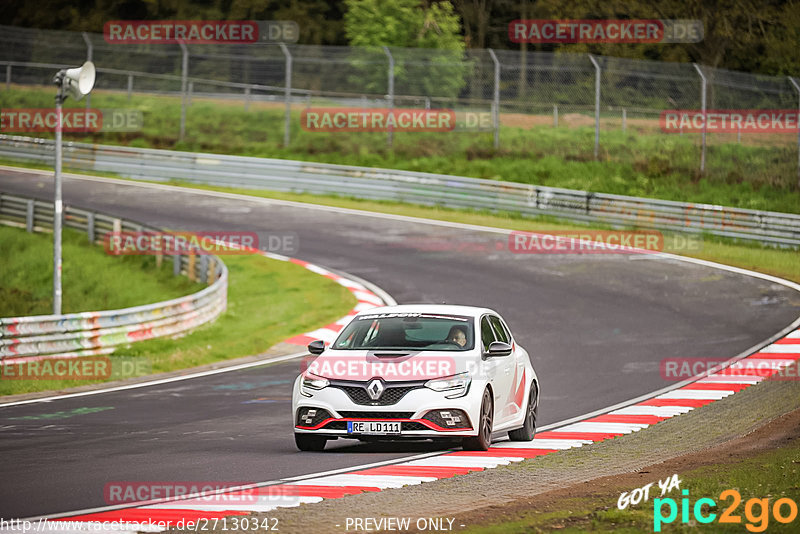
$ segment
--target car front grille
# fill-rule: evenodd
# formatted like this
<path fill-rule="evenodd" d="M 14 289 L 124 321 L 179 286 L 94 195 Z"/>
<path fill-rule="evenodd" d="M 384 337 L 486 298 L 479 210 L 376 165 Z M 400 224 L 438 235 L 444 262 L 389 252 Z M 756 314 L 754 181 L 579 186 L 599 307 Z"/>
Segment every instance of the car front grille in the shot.
<path fill-rule="evenodd" d="M 404 412 L 362 411 L 340 411 L 341 418 L 356 419 L 410 419 L 414 412 Z"/>
<path fill-rule="evenodd" d="M 385 383 L 385 389 L 380 398 L 376 400 L 371 399 L 368 394 L 366 388 L 369 382 L 341 382 L 331 381 L 330 386 L 343 390 L 354 403 L 367 406 L 384 406 L 396 404 L 399 401 L 410 391 L 424 387 L 424 381 L 414 382 L 405 382 L 401 384 L 394 385 L 391 383 Z"/>

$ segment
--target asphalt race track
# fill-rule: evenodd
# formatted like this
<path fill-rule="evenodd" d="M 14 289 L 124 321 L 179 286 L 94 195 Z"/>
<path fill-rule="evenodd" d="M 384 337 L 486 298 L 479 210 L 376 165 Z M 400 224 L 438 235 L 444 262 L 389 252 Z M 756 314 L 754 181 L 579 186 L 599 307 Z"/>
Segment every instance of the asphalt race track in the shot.
<path fill-rule="evenodd" d="M 296 257 L 362 277 L 380 286 L 401 303 L 425 301 L 485 305 L 496 309 L 507 319 L 518 340 L 531 352 L 541 383 L 540 425 L 548 424 L 599 409 L 671 385 L 660 377 L 659 362 L 668 357 L 732 357 L 776 333 L 800 315 L 800 295 L 779 284 L 694 264 L 644 255 L 607 254 L 529 255 L 508 252 L 506 235 L 267 201 L 219 198 L 199 191 L 166 191 L 148 186 L 66 178 L 64 184 L 64 203 L 176 229 L 257 231 L 260 235 L 294 233 L 300 238 Z M 348 441 L 332 442 L 324 453 L 299 453 L 293 444 L 289 389 L 300 363 L 290 362 L 145 388 L 0 409 L 0 517 L 24 517 L 104 506 L 103 487 L 114 481 L 265 481 L 397 458 L 436 449 L 426 444 L 364 445 Z M 0 169 L 0 191 L 52 200 L 52 177 Z M 61 419 L 46 415 L 63 411 Z"/>

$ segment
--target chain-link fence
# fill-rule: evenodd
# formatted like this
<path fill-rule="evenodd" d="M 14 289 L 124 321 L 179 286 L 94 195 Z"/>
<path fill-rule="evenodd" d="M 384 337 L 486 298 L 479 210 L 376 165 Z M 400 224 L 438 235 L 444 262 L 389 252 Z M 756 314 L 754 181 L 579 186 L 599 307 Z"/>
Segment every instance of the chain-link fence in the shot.
<path fill-rule="evenodd" d="M 800 110 L 800 85 L 797 79 L 741 73 L 690 64 L 634 60 L 578 54 L 469 49 L 465 52 L 387 47 L 372 50 L 352 47 L 268 44 L 188 45 L 150 44 L 126 45 L 106 43 L 102 35 L 0 26 L 0 77 L 5 70 L 5 86 L 51 84 L 54 69 L 78 65 L 90 58 L 98 67 L 97 89 L 127 93 L 129 101 L 137 96 L 159 94 L 181 99 L 181 117 L 160 117 L 180 141 L 204 133 L 186 126 L 197 99 L 236 100 L 248 111 L 256 104 L 274 112 L 264 125 L 264 141 L 291 147 L 301 134 L 300 111 L 314 107 L 403 108 L 455 109 L 463 143 L 448 145 L 452 150 L 479 142 L 490 155 L 559 156 L 568 160 L 597 160 L 625 162 L 652 175 L 680 168 L 693 172 L 695 176 L 712 175 L 725 181 L 800 187 L 800 135 L 796 130 L 753 133 L 749 130 L 718 133 L 690 130 L 666 133 L 660 121 L 664 110 Z M 537 143 L 519 132 L 538 131 L 543 140 L 542 128 L 570 131 L 555 143 Z M 470 125 L 462 116 L 470 113 L 481 119 Z M 381 134 L 390 147 L 393 142 L 393 131 Z"/>

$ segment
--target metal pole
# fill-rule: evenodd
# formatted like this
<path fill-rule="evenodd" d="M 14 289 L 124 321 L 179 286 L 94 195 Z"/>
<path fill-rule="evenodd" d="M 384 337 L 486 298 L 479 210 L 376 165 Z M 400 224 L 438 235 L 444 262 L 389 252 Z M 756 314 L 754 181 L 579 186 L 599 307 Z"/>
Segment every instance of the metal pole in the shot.
<path fill-rule="evenodd" d="M 62 266 L 61 236 L 62 232 L 62 187 L 61 178 L 62 156 L 62 103 L 65 98 L 59 83 L 59 89 L 56 99 L 56 127 L 55 154 L 54 199 L 53 230 L 54 248 L 53 281 L 53 315 L 60 315 L 62 307 L 62 286 L 61 282 Z"/>
<path fill-rule="evenodd" d="M 588 57 L 595 67 L 596 71 L 595 90 L 595 132 L 594 155 L 595 160 L 598 159 L 599 151 L 600 103 L 601 89 L 600 85 L 601 79 L 601 69 L 599 64 L 590 53 Z"/>
<path fill-rule="evenodd" d="M 622 110 L 622 132 L 625 133 L 626 129 L 627 116 L 625 107 Z"/>
<path fill-rule="evenodd" d="M 87 32 L 82 32 L 82 36 L 87 47 L 87 61 L 93 61 L 93 46 L 91 41 Z M 86 110 L 90 110 L 91 93 L 86 96 Z"/>
<path fill-rule="evenodd" d="M 6 90 L 10 89 L 11 79 L 11 75 L 12 67 L 10 63 L 6 66 Z"/>
<path fill-rule="evenodd" d="M 250 96 L 251 89 L 249 85 L 245 87 L 244 98 L 244 110 L 247 111 L 249 110 Z"/>
<path fill-rule="evenodd" d="M 553 127 L 556 128 L 558 127 L 558 108 L 557 104 L 553 104 Z"/>
<path fill-rule="evenodd" d="M 284 147 L 288 147 L 290 140 L 291 112 L 292 69 L 292 55 L 284 43 L 278 43 L 285 56 L 286 61 L 285 66 L 285 88 L 284 92 L 285 104 L 284 139 L 283 143 Z"/>
<path fill-rule="evenodd" d="M 182 52 L 181 90 L 182 96 L 180 127 L 179 140 L 183 141 L 185 134 L 186 110 L 187 106 L 187 89 L 188 67 L 188 50 L 185 44 L 182 41 L 178 43 L 180 45 Z"/>
<path fill-rule="evenodd" d="M 494 84 L 493 107 L 494 146 L 495 149 L 499 148 L 499 116 L 500 94 L 500 63 L 494 51 L 490 47 L 488 50 L 494 64 Z"/>
<path fill-rule="evenodd" d="M 193 81 L 189 81 L 188 83 L 187 92 L 187 106 L 191 106 L 192 104 L 193 88 Z"/>
<path fill-rule="evenodd" d="M 800 120 L 800 86 L 797 81 L 793 77 L 788 77 L 790 82 L 798 92 L 798 120 Z M 798 176 L 798 188 L 800 188 L 800 129 L 798 129 L 798 172 L 797 170 Z"/>
<path fill-rule="evenodd" d="M 127 85 L 127 97 L 129 102 L 130 102 L 132 97 L 133 81 L 133 75 L 129 74 L 128 76 Z"/>
<path fill-rule="evenodd" d="M 388 70 L 388 90 L 389 108 L 391 114 L 394 107 L 394 59 L 388 47 L 382 46 L 383 49 L 388 58 L 389 63 Z M 392 148 L 393 142 L 393 128 L 387 128 L 387 146 Z"/>
<path fill-rule="evenodd" d="M 695 63 L 692 63 L 701 78 L 701 110 L 703 118 L 703 125 L 701 147 L 701 158 L 700 169 L 701 173 L 705 171 L 706 149 L 706 120 L 707 92 L 707 80 L 699 66 Z"/>

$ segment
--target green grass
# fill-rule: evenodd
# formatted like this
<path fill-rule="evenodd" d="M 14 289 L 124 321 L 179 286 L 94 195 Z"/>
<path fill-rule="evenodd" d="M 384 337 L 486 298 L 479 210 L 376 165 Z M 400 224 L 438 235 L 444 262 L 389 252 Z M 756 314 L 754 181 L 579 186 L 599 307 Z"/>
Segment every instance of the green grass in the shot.
<path fill-rule="evenodd" d="M 272 260 L 259 256 L 232 256 L 222 257 L 229 270 L 228 308 L 226 312 L 213 323 L 202 326 L 182 337 L 155 339 L 121 347 L 111 356 L 113 369 L 125 362 L 137 362 L 145 364 L 134 375 L 172 371 L 259 353 L 284 339 L 334 321 L 347 313 L 357 303 L 351 293 L 338 284 L 292 263 Z M 148 272 L 147 260 L 154 262 L 154 258 L 137 256 L 115 257 L 106 256 L 99 247 L 91 248 L 80 243 L 82 235 L 66 231 L 64 257 L 81 258 L 81 264 L 95 265 L 97 270 L 107 270 L 115 272 L 94 276 L 95 271 L 83 271 L 83 279 L 68 277 L 65 263 L 64 289 L 70 288 L 73 284 L 84 287 L 83 293 L 72 295 L 75 302 L 84 293 L 88 302 L 81 309 L 105 309 L 162 300 L 201 288 L 196 284 L 189 284 L 184 277 L 173 278 L 170 266 L 162 267 L 161 272 Z M 44 264 L 37 267 L 33 262 L 50 260 L 49 256 L 43 252 L 37 255 L 0 254 L 0 271 L 13 274 L 2 279 L 3 292 L 16 284 L 15 280 L 32 278 L 38 285 L 30 291 L 38 291 L 45 300 L 52 284 Z M 6 395 L 66 388 L 98 382 L 71 380 L 0 380 L 0 395 Z M 20 230 L 0 227 L 0 246 L 10 252 L 23 248 L 28 241 L 41 241 L 34 248 L 47 248 L 49 236 L 28 234 Z M 156 281 L 163 279 L 164 283 L 185 284 L 188 291 L 167 293 L 156 290 L 145 300 L 138 286 L 157 287 Z M 131 290 L 140 300 L 111 300 L 112 306 L 99 305 L 105 300 L 92 295 L 93 291 L 116 295 Z M 6 270 L 4 263 L 10 256 L 17 266 L 15 271 Z M 26 271 L 37 275 L 19 273 L 20 266 Z"/>
<path fill-rule="evenodd" d="M 170 263 L 158 268 L 153 256 L 130 256 L 116 257 L 105 254 L 102 248 L 90 244 L 85 234 L 65 228 L 62 241 L 62 313 L 68 313 L 123 308 L 167 300 L 199 291 L 205 286 L 190 281 L 184 277 L 173 277 Z M 0 280 L 0 317 L 51 314 L 52 310 L 53 247 L 51 234 L 30 234 L 19 228 L 0 226 L 0 270 L 3 274 Z"/>
<path fill-rule="evenodd" d="M 659 133 L 651 127 L 632 124 L 626 133 L 616 129 L 602 129 L 600 161 L 593 161 L 593 127 L 501 126 L 499 151 L 492 148 L 491 132 L 395 133 L 393 149 L 387 148 L 385 133 L 350 134 L 307 132 L 299 128 L 299 109 L 293 110 L 292 142 L 288 148 L 283 148 L 283 107 L 254 102 L 247 112 L 240 101 L 194 100 L 187 114 L 186 140 L 179 142 L 180 100 L 173 97 L 135 95 L 131 102 L 122 94 L 99 91 L 92 95 L 93 108 L 136 108 L 144 113 L 144 130 L 131 133 L 65 134 L 66 139 L 101 143 L 337 163 L 459 175 L 602 192 L 787 212 L 800 213 L 800 190 L 797 183 L 797 136 L 745 136 L 748 142 L 741 145 L 711 134 L 707 156 L 707 175 L 698 174 L 699 152 L 696 135 L 679 136 Z M 26 87 L 0 92 L 0 107 L 51 107 L 52 89 Z M 503 114 L 505 122 L 514 125 L 519 121 Z"/>
<path fill-rule="evenodd" d="M 787 497 L 800 506 L 800 440 L 795 440 L 781 448 L 760 454 L 744 461 L 720 463 L 679 473 L 682 490 L 688 490 L 689 503 L 692 508 L 699 498 L 712 498 L 717 505 L 710 509 L 704 505 L 703 514 L 717 513 L 717 520 L 705 525 L 693 521 L 685 524 L 681 522 L 681 492 L 674 490 L 663 497 L 676 499 L 678 514 L 673 523 L 662 525 L 662 532 L 725 532 L 738 533 L 752 531 L 745 526 L 766 526 L 766 532 L 796 532 L 800 523 L 800 516 L 787 524 L 781 524 L 773 518 L 772 507 L 777 499 Z M 621 510 L 616 507 L 620 492 L 611 493 L 608 489 L 599 490 L 590 498 L 564 498 L 542 510 L 504 513 L 501 520 L 478 525 L 469 525 L 462 531 L 466 534 L 508 534 L 557 531 L 566 533 L 591 532 L 614 532 L 627 533 L 654 532 L 654 499 L 660 495 L 660 489 L 654 484 L 649 501 Z M 720 493 L 728 489 L 738 490 L 742 501 L 733 512 L 740 517 L 741 523 L 725 524 L 718 521 L 722 512 L 732 504 L 731 498 L 720 499 Z M 762 525 L 759 506 L 752 506 L 753 521 L 745 515 L 746 502 L 752 498 L 769 500 L 769 516 Z M 789 506 L 783 505 L 782 514 L 789 515 Z M 668 505 L 663 505 L 663 514 L 668 516 Z M 624 488 L 619 491 L 630 491 L 634 488 Z M 694 520 L 691 509 L 688 516 Z"/>

